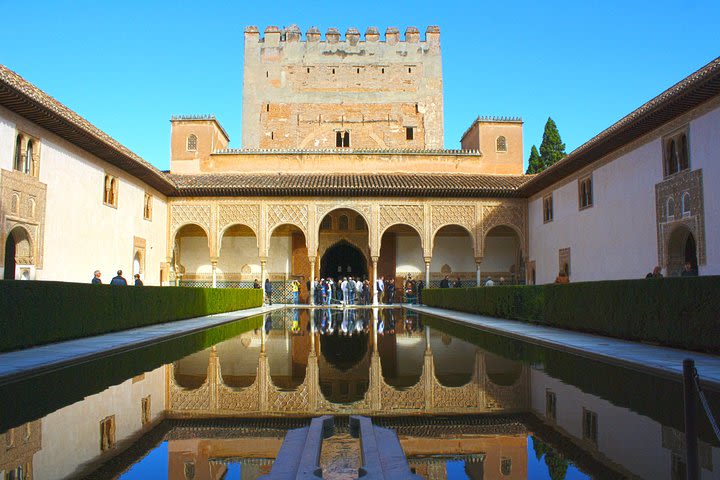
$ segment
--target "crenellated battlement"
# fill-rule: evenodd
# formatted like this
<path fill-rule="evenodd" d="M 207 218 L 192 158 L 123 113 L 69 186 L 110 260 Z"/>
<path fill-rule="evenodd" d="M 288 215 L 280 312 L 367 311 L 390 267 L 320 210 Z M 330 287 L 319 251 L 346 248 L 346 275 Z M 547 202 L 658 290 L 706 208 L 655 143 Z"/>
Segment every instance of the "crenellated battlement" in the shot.
<path fill-rule="evenodd" d="M 362 37 L 358 29 L 353 27 L 348 28 L 342 40 L 338 28 L 328 28 L 323 39 L 319 29 L 315 27 L 310 27 L 305 34 L 305 43 L 347 44 L 354 46 L 360 43 L 385 43 L 391 45 L 402 43 L 414 44 L 418 43 L 439 44 L 440 38 L 440 30 L 438 26 L 427 26 L 425 33 L 425 40 L 421 39 L 420 29 L 411 25 L 405 29 L 404 40 L 401 40 L 399 28 L 393 27 L 388 27 L 385 32 L 385 36 L 382 40 L 377 27 L 369 26 Z M 245 30 L 246 43 L 253 41 L 260 43 L 274 44 L 298 42 L 303 42 L 301 29 L 297 25 L 281 28 L 274 26 L 266 27 L 262 36 L 257 26 L 248 26 Z"/>

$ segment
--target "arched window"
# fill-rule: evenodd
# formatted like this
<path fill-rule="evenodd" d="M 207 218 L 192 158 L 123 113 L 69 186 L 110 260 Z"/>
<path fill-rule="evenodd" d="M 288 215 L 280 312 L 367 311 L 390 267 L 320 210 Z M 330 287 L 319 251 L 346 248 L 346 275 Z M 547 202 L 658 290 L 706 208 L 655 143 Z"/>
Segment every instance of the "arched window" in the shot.
<path fill-rule="evenodd" d="M 499 152 L 506 152 L 507 150 L 507 142 L 505 137 L 503 136 L 499 136 L 496 141 L 496 150 Z"/>
<path fill-rule="evenodd" d="M 14 155 L 14 169 L 22 172 L 22 137 L 18 133 L 16 140 L 15 150 Z"/>
<path fill-rule="evenodd" d="M 106 204 L 110 204 L 111 196 L 112 180 L 111 176 L 107 175 L 105 175 L 104 179 L 104 183 L 103 202 Z"/>
<path fill-rule="evenodd" d="M 350 145 L 350 131 L 336 131 L 336 148 L 348 148 Z"/>
<path fill-rule="evenodd" d="M 681 134 L 679 141 L 679 171 L 685 170 L 689 168 L 689 153 L 688 149 L 687 136 L 686 134 Z"/>
<path fill-rule="evenodd" d="M 501 472 L 503 476 L 507 476 L 511 474 L 512 468 L 512 460 L 511 458 L 503 457 L 501 460 Z"/>
<path fill-rule="evenodd" d="M 690 202 L 690 195 L 688 192 L 684 192 L 681 197 L 681 212 L 683 217 L 688 216 L 691 214 Z"/>
<path fill-rule="evenodd" d="M 669 221 L 674 219 L 675 209 L 674 199 L 670 196 L 667 200 L 666 205 L 666 219 Z"/>
<path fill-rule="evenodd" d="M 366 226 L 366 223 L 362 215 L 357 215 L 355 219 L 355 230 L 365 230 Z"/>
<path fill-rule="evenodd" d="M 342 214 L 339 218 L 339 230 L 345 231 L 349 229 L 349 220 L 347 216 Z"/>
<path fill-rule="evenodd" d="M 197 144 L 198 140 L 196 135 L 192 134 L 187 137 L 187 150 L 190 151 L 197 151 Z"/>
<path fill-rule="evenodd" d="M 33 149 L 34 145 L 32 140 L 29 140 L 27 146 L 26 150 L 25 161 L 22 169 L 23 173 L 29 174 L 32 168 L 33 154 Z"/>

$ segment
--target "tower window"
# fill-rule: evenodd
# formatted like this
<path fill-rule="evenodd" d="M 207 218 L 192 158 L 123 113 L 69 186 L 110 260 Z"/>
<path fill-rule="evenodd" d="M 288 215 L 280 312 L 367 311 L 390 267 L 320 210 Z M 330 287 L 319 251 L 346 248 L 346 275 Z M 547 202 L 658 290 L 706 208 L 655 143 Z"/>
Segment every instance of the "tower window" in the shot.
<path fill-rule="evenodd" d="M 690 168 L 689 148 L 688 144 L 687 131 L 685 130 L 667 137 L 663 140 L 663 167 L 664 175 L 668 176 Z"/>
<path fill-rule="evenodd" d="M 336 131 L 336 148 L 348 148 L 350 145 L 350 131 Z"/>
<path fill-rule="evenodd" d="M 413 140 L 414 138 L 414 127 L 410 127 L 405 127 L 406 133 L 406 140 Z"/>
<path fill-rule="evenodd" d="M 357 68 L 356 71 L 357 74 L 361 73 L 360 72 L 360 68 Z"/>
<path fill-rule="evenodd" d="M 196 135 L 192 134 L 187 137 L 187 150 L 190 151 L 197 151 L 197 147 L 198 139 Z"/>
<path fill-rule="evenodd" d="M 18 134 L 16 140 L 14 160 L 14 170 L 22 171 L 23 166 L 22 163 L 22 136 Z"/>
<path fill-rule="evenodd" d="M 116 441 L 116 437 L 115 416 L 113 415 L 102 420 L 100 424 L 100 434 L 101 439 L 100 446 L 101 451 L 105 451 L 115 447 Z"/>
<path fill-rule="evenodd" d="M 381 68 L 381 74 L 385 74 L 385 68 Z"/>
<path fill-rule="evenodd" d="M 308 68 L 310 67 L 306 68 L 306 73 L 308 73 L 309 75 L 310 71 L 310 68 Z"/>
<path fill-rule="evenodd" d="M 334 67 L 332 70 L 332 71 L 333 76 L 336 72 Z"/>
<path fill-rule="evenodd" d="M 507 150 L 507 144 L 506 137 L 502 136 L 499 136 L 496 141 L 496 150 L 499 152 L 506 152 Z"/>
<path fill-rule="evenodd" d="M 593 193 L 592 176 L 587 176 L 579 180 L 579 208 L 582 209 L 588 208 L 593 206 Z"/>
<path fill-rule="evenodd" d="M 271 135 L 271 140 L 274 140 L 274 133 L 272 130 L 270 133 L 271 134 L 270 137 Z"/>
<path fill-rule="evenodd" d="M 412 73 L 412 67 L 408 67 L 408 73 Z"/>

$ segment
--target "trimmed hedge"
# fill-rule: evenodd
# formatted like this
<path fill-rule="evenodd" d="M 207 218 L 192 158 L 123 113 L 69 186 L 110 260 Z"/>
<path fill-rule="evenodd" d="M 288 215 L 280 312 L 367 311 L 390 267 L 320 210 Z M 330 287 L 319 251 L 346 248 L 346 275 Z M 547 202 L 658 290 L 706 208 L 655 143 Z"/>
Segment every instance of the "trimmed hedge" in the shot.
<path fill-rule="evenodd" d="M 517 320 L 639 341 L 653 342 L 680 348 L 720 353 L 720 276 L 605 281 L 531 286 L 500 286 L 473 288 L 427 289 L 423 291 L 423 302 L 429 306 Z"/>
<path fill-rule="evenodd" d="M 49 343 L 212 314 L 262 306 L 262 291 L 258 289 L 220 289 L 177 287 L 126 287 L 43 281 L 0 281 L 0 352 Z"/>

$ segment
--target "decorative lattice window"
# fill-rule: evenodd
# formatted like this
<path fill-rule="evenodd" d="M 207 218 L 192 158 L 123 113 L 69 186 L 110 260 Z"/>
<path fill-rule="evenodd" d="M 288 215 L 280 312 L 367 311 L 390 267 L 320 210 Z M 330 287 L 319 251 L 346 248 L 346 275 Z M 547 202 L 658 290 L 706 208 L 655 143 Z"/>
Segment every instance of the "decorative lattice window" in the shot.
<path fill-rule="evenodd" d="M 108 174 L 104 175 L 103 198 L 103 203 L 108 206 L 117 207 L 118 189 L 118 179 Z"/>
<path fill-rule="evenodd" d="M 507 150 L 507 144 L 506 137 L 502 136 L 499 136 L 496 140 L 496 150 L 499 152 L 506 152 Z"/>
<path fill-rule="evenodd" d="M 349 229 L 349 220 L 347 216 L 345 215 L 341 215 L 338 220 L 338 224 L 339 230 L 344 231 Z"/>
<path fill-rule="evenodd" d="M 197 147 L 198 139 L 196 135 L 192 134 L 187 137 L 187 150 L 190 151 L 197 151 Z"/>
<path fill-rule="evenodd" d="M 320 226 L 320 230 L 331 230 L 332 228 L 332 218 L 330 215 L 326 215 L 323 219 Z"/>
<path fill-rule="evenodd" d="M 665 177 L 690 168 L 690 154 L 688 140 L 687 128 L 663 138 L 663 170 Z"/>

